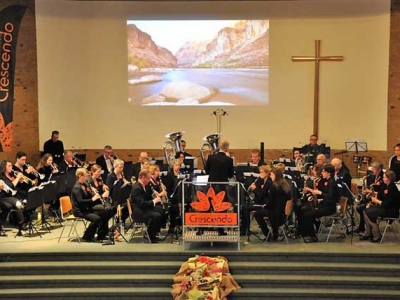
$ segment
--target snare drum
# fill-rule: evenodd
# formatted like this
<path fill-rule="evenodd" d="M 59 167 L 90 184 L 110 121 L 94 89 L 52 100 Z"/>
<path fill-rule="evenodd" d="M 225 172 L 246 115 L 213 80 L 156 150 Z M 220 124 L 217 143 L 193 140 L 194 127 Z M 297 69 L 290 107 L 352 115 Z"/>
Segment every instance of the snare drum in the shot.
<path fill-rule="evenodd" d="M 372 161 L 372 157 L 367 156 L 363 156 L 362 159 L 362 163 L 365 164 L 369 165 Z"/>
<path fill-rule="evenodd" d="M 357 155 L 354 155 L 353 158 L 353 163 L 359 164 L 361 161 L 361 157 Z"/>

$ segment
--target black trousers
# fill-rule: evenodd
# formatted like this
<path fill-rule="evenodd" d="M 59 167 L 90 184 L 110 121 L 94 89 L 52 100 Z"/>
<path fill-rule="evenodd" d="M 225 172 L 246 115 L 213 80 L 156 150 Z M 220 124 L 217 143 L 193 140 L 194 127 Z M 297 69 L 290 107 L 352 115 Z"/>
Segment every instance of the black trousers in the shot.
<path fill-rule="evenodd" d="M 18 224 L 22 224 L 24 221 L 24 217 L 23 210 L 19 208 L 16 206 L 18 199 L 14 197 L 8 197 L 4 198 L 1 198 L 0 201 L 2 204 L 2 212 L 0 215 L 0 226 L 4 225 L 8 215 L 13 208 L 15 210 L 15 214 L 16 220 Z"/>
<path fill-rule="evenodd" d="M 145 210 L 143 213 L 143 218 L 148 228 L 148 232 L 151 239 L 154 239 L 156 236 L 160 231 L 162 226 L 166 219 L 166 215 L 162 206 L 160 205 L 156 205 L 151 209 Z"/>
<path fill-rule="evenodd" d="M 361 231 L 364 231 L 365 229 L 365 224 L 364 215 L 363 213 L 366 208 L 366 204 L 364 203 L 360 204 L 359 204 L 356 209 L 359 214 L 359 226 L 358 226 Z"/>
<path fill-rule="evenodd" d="M 91 222 L 84 233 L 83 238 L 87 240 L 93 239 L 96 232 L 99 240 L 104 238 L 108 232 L 108 221 L 115 215 L 115 211 L 112 209 L 106 209 L 100 204 L 99 204 L 92 207 L 93 211 L 89 212 L 81 212 L 74 215 L 83 218 Z"/>
<path fill-rule="evenodd" d="M 261 229 L 265 237 L 266 236 L 267 236 L 269 232 L 266 221 L 265 221 L 264 217 L 268 217 L 270 221 L 274 237 L 277 237 L 278 235 L 279 221 L 275 212 L 272 211 L 267 209 L 262 209 L 255 212 L 255 218 Z"/>
<path fill-rule="evenodd" d="M 317 218 L 334 214 L 336 210 L 336 208 L 333 204 L 328 206 L 320 206 L 316 209 L 311 210 L 304 213 L 299 220 L 299 233 L 304 237 L 308 236 L 315 237 L 316 235 L 315 229 L 313 224 Z"/>

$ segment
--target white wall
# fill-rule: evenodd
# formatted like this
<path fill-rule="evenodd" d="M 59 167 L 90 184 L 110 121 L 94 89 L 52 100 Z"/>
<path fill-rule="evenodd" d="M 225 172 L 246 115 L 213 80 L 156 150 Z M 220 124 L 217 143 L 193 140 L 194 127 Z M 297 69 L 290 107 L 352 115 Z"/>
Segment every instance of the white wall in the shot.
<path fill-rule="evenodd" d="M 211 114 L 217 107 L 140 107 L 127 102 L 126 43 L 126 18 L 151 19 L 270 19 L 270 105 L 263 107 L 223 107 L 230 114 L 222 120 L 222 132 L 231 143 L 231 148 L 238 149 L 258 147 L 263 140 L 268 148 L 289 148 L 307 142 L 312 130 L 314 65 L 310 62 L 295 63 L 290 60 L 293 55 L 314 55 L 314 39 L 322 40 L 322 55 L 344 55 L 344 62 L 322 62 L 320 72 L 320 141 L 324 141 L 333 148 L 343 149 L 345 141 L 355 139 L 366 141 L 370 150 L 386 150 L 387 96 L 389 41 L 390 0 L 343 0 L 248 2 L 152 2 L 95 2 L 36 0 L 37 41 L 39 88 L 39 113 L 40 145 L 47 139 L 53 129 L 59 130 L 66 148 L 102 148 L 106 143 L 122 149 L 161 148 L 168 132 L 186 130 L 185 138 L 190 148 L 200 147 L 204 136 L 216 131 L 216 120 Z"/>

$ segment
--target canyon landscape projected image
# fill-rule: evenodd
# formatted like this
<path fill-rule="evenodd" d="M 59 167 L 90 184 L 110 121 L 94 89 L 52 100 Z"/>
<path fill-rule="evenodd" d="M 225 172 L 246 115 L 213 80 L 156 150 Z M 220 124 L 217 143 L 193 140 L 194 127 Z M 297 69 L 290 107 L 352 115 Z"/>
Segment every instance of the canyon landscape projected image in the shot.
<path fill-rule="evenodd" d="M 128 20 L 127 26 L 129 102 L 139 105 L 151 105 L 155 106 L 166 105 L 188 106 L 205 105 L 213 106 L 236 105 L 268 105 L 269 51 L 269 20 L 263 20 L 175 21 L 140 21 Z"/>

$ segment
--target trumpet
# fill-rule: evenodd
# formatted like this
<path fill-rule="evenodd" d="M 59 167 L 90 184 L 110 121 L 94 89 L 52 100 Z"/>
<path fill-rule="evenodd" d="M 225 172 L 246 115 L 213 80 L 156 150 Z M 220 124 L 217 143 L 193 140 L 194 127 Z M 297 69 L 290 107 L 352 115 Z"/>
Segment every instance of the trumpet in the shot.
<path fill-rule="evenodd" d="M 36 169 L 32 168 L 33 169 L 32 173 L 33 171 L 34 176 L 40 179 L 41 180 L 43 180 L 45 176 L 44 174 L 39 173 Z M 27 168 L 31 166 L 30 164 L 26 163 L 23 165 L 27 167 Z"/>
<path fill-rule="evenodd" d="M 76 163 L 77 166 L 87 169 L 89 167 L 89 163 L 85 161 L 83 161 L 78 158 L 74 155 L 73 156 L 72 161 Z"/>
<path fill-rule="evenodd" d="M 53 170 L 51 171 L 59 172 L 57 165 L 54 163 L 53 162 L 50 166 L 50 168 Z"/>
<path fill-rule="evenodd" d="M 28 177 L 21 172 L 13 170 L 13 172 L 16 176 L 21 173 L 21 177 L 23 178 L 23 182 L 28 183 L 26 184 L 31 184 L 32 186 L 36 186 L 37 184 L 37 179 L 33 180 Z"/>
<path fill-rule="evenodd" d="M 2 180 L 0 178 L 0 185 L 4 186 L 3 187 L 2 190 L 3 190 L 7 193 L 11 193 L 12 196 L 16 195 L 17 191 L 14 190 L 10 187 Z"/>

